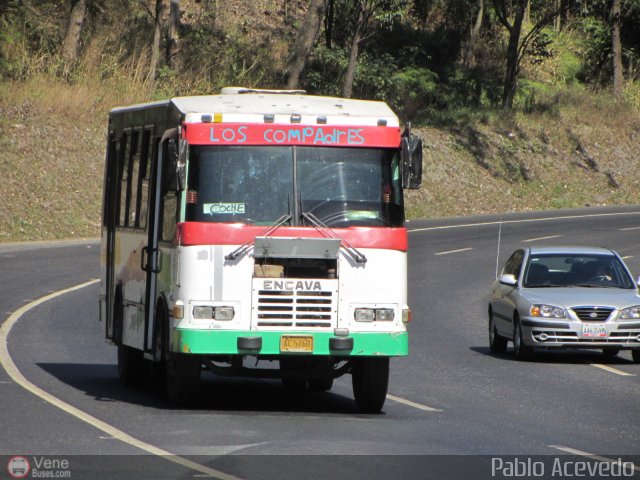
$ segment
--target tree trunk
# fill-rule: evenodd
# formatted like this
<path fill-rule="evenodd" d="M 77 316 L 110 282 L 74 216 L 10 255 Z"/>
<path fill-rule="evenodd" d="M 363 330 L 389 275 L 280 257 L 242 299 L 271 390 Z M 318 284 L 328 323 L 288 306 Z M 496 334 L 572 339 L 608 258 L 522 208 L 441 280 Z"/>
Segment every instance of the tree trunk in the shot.
<path fill-rule="evenodd" d="M 180 0 L 171 0 L 170 5 L 169 26 L 166 50 L 166 63 L 169 68 L 175 68 L 175 58 L 179 50 L 178 44 L 179 40 L 178 34 L 180 21 Z"/>
<path fill-rule="evenodd" d="M 555 32 L 559 32 L 561 31 L 562 23 L 562 15 L 560 14 L 555 17 L 554 22 L 554 30 Z M 563 11 L 562 0 L 556 0 L 556 7 L 559 11 Z"/>
<path fill-rule="evenodd" d="M 324 14 L 326 4 L 326 0 L 311 0 L 309 8 L 292 49 L 292 53 L 289 60 L 286 71 L 287 85 L 287 89 L 294 89 L 298 88 L 300 76 L 304 68 L 308 56 L 315 42 Z"/>
<path fill-rule="evenodd" d="M 76 0 L 73 4 L 70 14 L 65 36 L 62 46 L 62 58 L 68 66 L 72 66 L 76 62 L 77 58 L 81 32 L 86 10 L 86 0 Z"/>
<path fill-rule="evenodd" d="M 147 87 L 149 94 L 153 91 L 156 74 L 159 55 L 161 34 L 161 24 L 162 18 L 163 0 L 156 0 L 154 25 L 154 35 L 151 47 L 151 52 L 149 70 L 147 81 Z"/>
<path fill-rule="evenodd" d="M 332 48 L 333 33 L 334 17 L 334 0 L 327 0 L 327 13 L 325 19 L 325 43 L 327 48 L 330 49 Z"/>
<path fill-rule="evenodd" d="M 465 56 L 465 67 L 468 69 L 474 66 L 475 62 L 475 52 L 477 48 L 477 42 L 482 24 L 482 21 L 484 13 L 484 0 L 478 0 L 478 12 L 474 23 L 471 28 L 470 32 L 469 41 L 467 46 L 467 50 Z"/>
<path fill-rule="evenodd" d="M 621 15 L 620 0 L 613 0 L 611 10 L 612 32 L 613 69 L 613 91 L 615 96 L 621 96 L 623 92 L 623 83 L 624 79 L 623 75 L 622 50 L 620 35 Z"/>
<path fill-rule="evenodd" d="M 509 43 L 507 53 L 507 66 L 504 85 L 502 105 L 503 108 L 512 108 L 517 88 L 519 69 L 519 45 L 523 21 L 527 4 L 527 0 L 518 0 L 516 4 L 516 11 L 513 25 L 509 29 Z"/>
<path fill-rule="evenodd" d="M 342 96 L 346 98 L 351 98 L 355 73 L 359 51 L 359 44 L 362 38 L 362 34 L 364 21 L 364 6 L 361 5 L 359 11 L 358 18 L 351 42 L 350 56 L 343 81 Z"/>

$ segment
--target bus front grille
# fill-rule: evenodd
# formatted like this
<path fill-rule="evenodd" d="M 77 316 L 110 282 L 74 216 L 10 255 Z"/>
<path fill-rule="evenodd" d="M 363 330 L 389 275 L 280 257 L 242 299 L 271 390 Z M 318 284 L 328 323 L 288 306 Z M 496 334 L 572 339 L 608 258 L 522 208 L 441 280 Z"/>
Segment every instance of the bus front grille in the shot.
<path fill-rule="evenodd" d="M 337 309 L 337 280 L 279 280 L 266 280 L 261 278 L 254 280 L 252 307 L 252 322 L 254 326 L 265 328 L 329 328 L 336 325 Z"/>

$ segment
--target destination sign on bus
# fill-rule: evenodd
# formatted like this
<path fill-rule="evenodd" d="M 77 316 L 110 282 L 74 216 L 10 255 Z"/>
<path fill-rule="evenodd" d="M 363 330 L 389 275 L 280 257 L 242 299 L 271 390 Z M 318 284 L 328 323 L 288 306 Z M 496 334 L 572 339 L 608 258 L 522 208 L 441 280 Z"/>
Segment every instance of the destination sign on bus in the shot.
<path fill-rule="evenodd" d="M 399 146 L 400 140 L 400 129 L 395 127 L 351 126 L 281 125 L 267 124 L 198 124 L 184 124 L 185 136 L 190 144 L 231 145 L 297 145 L 371 147 L 378 147 L 395 148 Z"/>

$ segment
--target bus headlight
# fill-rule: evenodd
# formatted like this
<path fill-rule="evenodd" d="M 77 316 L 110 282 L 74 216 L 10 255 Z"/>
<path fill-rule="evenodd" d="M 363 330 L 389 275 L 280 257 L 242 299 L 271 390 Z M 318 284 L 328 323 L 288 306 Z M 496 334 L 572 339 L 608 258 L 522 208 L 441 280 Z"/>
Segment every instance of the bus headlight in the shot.
<path fill-rule="evenodd" d="M 387 321 L 393 321 L 394 317 L 394 313 L 393 309 L 378 309 L 360 308 L 356 308 L 354 314 L 355 321 L 360 322 Z"/>
<path fill-rule="evenodd" d="M 354 317 L 356 322 L 370 322 L 374 321 L 375 317 L 375 311 L 376 310 L 372 309 L 359 308 L 355 310 Z"/>
<path fill-rule="evenodd" d="M 376 321 L 393 321 L 394 317 L 394 313 L 393 309 L 376 309 Z"/>
<path fill-rule="evenodd" d="M 235 314 L 233 307 L 214 307 L 214 319 L 220 321 L 229 321 L 233 319 Z"/>
<path fill-rule="evenodd" d="M 235 314 L 234 308 L 225 306 L 220 307 L 204 306 L 194 306 L 193 311 L 193 318 L 196 319 L 207 320 L 211 319 L 221 321 L 228 321 L 233 319 Z"/>

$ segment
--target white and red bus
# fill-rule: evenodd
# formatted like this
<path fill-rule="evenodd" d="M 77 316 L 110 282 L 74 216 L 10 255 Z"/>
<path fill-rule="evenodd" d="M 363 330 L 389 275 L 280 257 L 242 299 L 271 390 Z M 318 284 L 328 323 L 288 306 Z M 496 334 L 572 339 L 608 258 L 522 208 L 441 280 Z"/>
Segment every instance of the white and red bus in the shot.
<path fill-rule="evenodd" d="M 407 324 L 412 316 L 407 303 L 407 233 L 404 223 L 403 189 L 420 187 L 423 151 L 420 139 L 400 127 L 398 119 L 386 103 L 306 95 L 302 92 L 225 88 L 220 95 L 184 97 L 111 110 L 105 172 L 101 259 L 100 319 L 105 323 L 106 338 L 118 347 L 119 380 L 128 386 L 139 382 L 146 373 L 163 374 L 171 402 L 180 406 L 195 401 L 202 369 L 225 375 L 281 378 L 287 388 L 329 390 L 337 377 L 350 372 L 356 404 L 363 411 L 380 411 L 386 398 L 390 357 L 408 355 Z"/>

